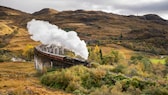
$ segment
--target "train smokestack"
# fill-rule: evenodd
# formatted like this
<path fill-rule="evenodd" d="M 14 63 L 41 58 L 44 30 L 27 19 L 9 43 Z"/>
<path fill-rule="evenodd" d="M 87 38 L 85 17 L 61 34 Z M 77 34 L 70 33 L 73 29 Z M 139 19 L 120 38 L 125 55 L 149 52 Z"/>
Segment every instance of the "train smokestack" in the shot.
<path fill-rule="evenodd" d="M 88 57 L 88 50 L 86 44 L 84 40 L 80 40 L 80 39 L 75 31 L 71 31 L 67 32 L 59 28 L 58 27 L 58 26 L 50 24 L 49 22 L 37 20 L 34 19 L 27 23 L 27 25 L 28 31 L 31 36 L 32 34 L 31 39 L 32 39 L 36 41 L 40 41 L 42 44 L 46 44 L 60 46 L 65 48 L 66 49 L 70 50 L 76 54 L 74 55 L 78 55 L 85 59 L 89 58 Z"/>

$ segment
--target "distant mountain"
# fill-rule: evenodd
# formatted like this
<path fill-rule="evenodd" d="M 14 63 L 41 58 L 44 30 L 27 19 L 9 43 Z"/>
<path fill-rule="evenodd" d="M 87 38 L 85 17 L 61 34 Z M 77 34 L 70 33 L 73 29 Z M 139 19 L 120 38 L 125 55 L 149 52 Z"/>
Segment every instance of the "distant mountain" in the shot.
<path fill-rule="evenodd" d="M 164 19 L 157 15 L 153 14 L 149 14 L 142 16 L 145 18 L 143 19 L 149 20 L 153 20 L 166 21 Z"/>
<path fill-rule="evenodd" d="M 43 15 L 53 15 L 59 12 L 53 9 L 47 8 L 46 8 L 44 9 L 43 9 L 37 12 L 35 12 L 32 14 L 36 16 Z"/>
<path fill-rule="evenodd" d="M 27 22 L 34 18 L 34 19 L 38 19 L 48 21 L 53 24 L 55 24 L 61 28 L 67 31 L 77 31 L 79 36 L 83 39 L 90 45 L 96 44 L 103 45 L 108 45 L 112 43 L 118 44 L 129 48 L 135 50 L 140 51 L 151 52 L 157 54 L 168 54 L 168 21 L 154 14 L 149 14 L 142 16 L 132 16 L 134 15 L 126 16 L 120 15 L 98 11 L 87 11 L 83 10 L 69 11 L 63 11 L 59 12 L 53 9 L 46 8 L 32 14 L 28 14 L 20 11 L 0 6 L 0 23 L 2 23 L 12 28 L 14 26 L 20 29 L 22 29 L 26 32 L 26 26 Z M 30 36 L 24 36 L 28 38 Z"/>

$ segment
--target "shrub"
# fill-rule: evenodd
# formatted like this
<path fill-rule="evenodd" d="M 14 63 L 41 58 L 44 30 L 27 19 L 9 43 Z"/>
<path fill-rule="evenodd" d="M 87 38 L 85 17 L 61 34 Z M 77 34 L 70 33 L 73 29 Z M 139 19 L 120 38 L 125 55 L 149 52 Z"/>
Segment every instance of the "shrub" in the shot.
<path fill-rule="evenodd" d="M 152 71 L 152 65 L 151 61 L 147 58 L 146 57 L 142 59 L 141 62 L 142 62 L 144 66 L 144 70 L 147 71 Z"/>
<path fill-rule="evenodd" d="M 51 72 L 42 76 L 41 79 L 41 83 L 48 86 L 55 88 L 62 89 L 68 92 L 72 92 L 76 93 L 80 92 L 81 93 L 89 93 L 89 90 L 90 92 L 92 88 L 98 88 L 105 84 L 109 85 L 114 84 L 112 85 L 116 84 L 112 81 L 114 77 L 117 81 L 117 78 L 112 76 L 115 76 L 111 74 L 107 74 L 107 71 L 110 71 L 105 69 L 100 69 L 103 67 L 91 68 L 89 70 L 89 68 L 82 66 L 75 66 L 70 68 L 66 69 L 63 69 L 60 71 Z"/>
<path fill-rule="evenodd" d="M 152 64 L 150 60 L 148 60 L 150 59 L 146 57 L 141 55 L 134 55 L 136 56 L 132 56 L 131 59 L 131 64 L 139 65 L 138 69 L 139 68 L 140 69 L 141 67 L 142 71 L 148 71 L 148 72 L 152 71 Z"/>
<path fill-rule="evenodd" d="M 92 68 L 94 69 L 88 71 L 90 72 L 86 74 L 81 78 L 82 80 L 82 84 L 85 88 L 89 89 L 93 87 L 101 87 L 102 84 L 103 86 L 104 82 L 102 81 L 105 76 L 106 72 L 104 70 L 100 69 L 96 69 Z"/>
<path fill-rule="evenodd" d="M 142 60 L 144 57 L 141 55 L 134 55 L 136 56 L 131 56 L 131 60 Z"/>
<path fill-rule="evenodd" d="M 112 95 L 112 94 L 109 87 L 107 85 L 103 85 L 99 90 L 98 88 L 96 89 L 92 92 L 91 93 L 90 95 Z M 101 89 L 101 90 L 100 91 L 100 89 Z"/>
<path fill-rule="evenodd" d="M 10 61 L 11 58 L 9 56 L 5 55 L 0 55 L 0 62 Z"/>
<path fill-rule="evenodd" d="M 168 90 L 166 88 L 158 87 L 152 87 L 150 88 L 149 88 L 143 91 L 143 94 L 148 95 L 168 95 Z"/>
<path fill-rule="evenodd" d="M 113 72 L 118 73 L 123 73 L 123 72 L 125 68 L 122 64 L 118 64 L 113 70 Z"/>
<path fill-rule="evenodd" d="M 65 91 L 69 92 L 73 92 L 79 90 L 77 89 L 81 89 L 79 91 L 82 89 L 85 89 L 83 88 L 82 88 L 80 84 L 79 83 L 74 81 L 70 81 L 68 85 L 65 90 Z"/>
<path fill-rule="evenodd" d="M 168 57 L 166 57 L 165 61 L 165 65 L 168 66 Z"/>
<path fill-rule="evenodd" d="M 34 55 L 34 49 L 32 45 L 27 45 L 24 49 L 22 54 L 25 60 L 30 61 L 33 59 Z"/>
<path fill-rule="evenodd" d="M 81 81 L 79 76 L 85 75 L 84 74 L 87 70 L 87 68 L 83 66 L 75 66 L 77 67 L 73 67 L 70 69 L 63 69 L 60 71 L 50 72 L 49 74 L 43 75 L 41 79 L 41 83 L 51 87 L 56 88 L 63 89 L 69 92 L 76 89 L 77 87 L 78 89 L 80 85 L 78 85 L 77 84 L 81 84 Z M 76 83 L 76 85 L 75 87 L 71 87 L 75 85 Z"/>
<path fill-rule="evenodd" d="M 113 65 L 114 61 L 114 56 L 106 55 L 107 56 L 103 56 L 102 64 L 107 64 L 105 65 L 109 64 L 107 65 Z"/>
<path fill-rule="evenodd" d="M 89 51 L 89 60 L 100 63 L 103 63 L 101 62 L 102 60 L 102 52 L 100 48 L 98 48 L 100 47 L 96 45 L 94 48 L 90 48 L 88 49 Z"/>
<path fill-rule="evenodd" d="M 41 83 L 50 87 L 66 90 L 64 91 L 79 95 L 89 94 L 94 95 L 105 95 L 103 94 L 109 95 L 113 94 L 117 95 L 121 95 L 140 93 L 141 93 L 142 90 L 144 93 L 148 92 L 148 90 L 144 90 L 150 88 L 151 86 L 155 86 L 155 82 L 144 80 L 138 77 L 133 77 L 133 78 L 125 76 L 126 75 L 121 74 L 117 74 L 112 71 L 115 69 L 112 65 L 110 68 L 105 65 L 98 65 L 94 67 L 90 68 L 85 67 L 81 65 L 82 66 L 75 66 L 68 68 L 54 71 L 46 74 L 41 77 Z M 121 68 L 122 66 L 121 67 L 119 66 L 118 68 Z M 166 93 L 165 91 L 162 92 Z"/>
<path fill-rule="evenodd" d="M 96 67 L 100 66 L 100 64 L 96 62 L 92 62 L 90 63 L 92 68 L 98 68 Z"/>

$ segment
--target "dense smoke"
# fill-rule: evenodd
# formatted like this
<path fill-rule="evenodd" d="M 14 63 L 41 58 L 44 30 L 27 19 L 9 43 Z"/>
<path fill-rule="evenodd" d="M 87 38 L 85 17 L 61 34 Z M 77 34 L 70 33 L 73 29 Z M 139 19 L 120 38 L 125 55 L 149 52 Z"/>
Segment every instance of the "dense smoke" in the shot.
<path fill-rule="evenodd" d="M 58 28 L 58 26 L 50 24 L 49 22 L 37 20 L 34 19 L 29 22 L 28 22 L 27 26 L 30 36 L 31 34 L 31 39 L 36 40 L 34 41 L 39 41 L 43 44 L 51 44 L 49 45 L 53 44 L 59 46 L 61 46 L 69 50 L 70 50 L 76 54 L 74 55 L 78 55 L 85 59 L 89 58 L 88 57 L 88 51 L 86 45 L 86 43 L 78 37 L 76 32 L 75 31 L 71 31 L 67 32 L 63 30 Z"/>

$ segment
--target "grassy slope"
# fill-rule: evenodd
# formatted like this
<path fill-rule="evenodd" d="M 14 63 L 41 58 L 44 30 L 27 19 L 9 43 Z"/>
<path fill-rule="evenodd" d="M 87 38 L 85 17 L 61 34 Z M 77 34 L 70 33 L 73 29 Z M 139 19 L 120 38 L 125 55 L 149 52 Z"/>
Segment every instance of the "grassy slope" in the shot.
<path fill-rule="evenodd" d="M 31 39 L 30 40 L 30 36 L 27 31 L 27 30 L 18 26 L 12 25 L 11 24 L 12 20 L 6 21 L 0 20 L 0 30 L 1 36 L 5 35 L 6 34 L 10 34 L 14 32 L 15 31 L 18 33 L 14 34 L 14 36 L 9 39 L 8 42 L 7 47 L 6 45 L 3 49 L 9 50 L 11 51 L 15 51 L 22 50 L 27 46 L 25 45 L 30 45 L 28 44 L 35 46 L 39 44 L 39 42 L 36 42 Z"/>
<path fill-rule="evenodd" d="M 105 55 L 109 54 L 112 49 L 119 51 L 120 53 L 124 55 L 125 59 L 128 60 L 132 57 L 131 56 L 138 54 L 138 55 L 141 54 L 139 55 L 144 55 L 150 57 L 150 61 L 154 64 L 159 64 L 157 63 L 165 64 L 165 58 L 160 59 L 162 58 L 157 58 L 155 57 L 159 57 L 161 56 L 157 56 L 150 53 L 141 52 L 139 51 L 140 52 L 134 51 L 132 50 L 116 44 L 110 44 L 106 46 L 100 46 L 100 47 L 102 50 L 103 55 Z"/>
<path fill-rule="evenodd" d="M 45 87 L 40 84 L 39 77 L 36 77 L 36 72 L 34 68 L 34 64 L 30 63 L 14 63 L 10 62 L 12 63 L 1 63 L 0 66 L 0 95 L 5 95 L 10 93 L 16 95 L 34 95 L 34 94 L 39 95 L 69 95 L 71 94 L 67 94 L 61 91 L 53 90 Z"/>
<path fill-rule="evenodd" d="M 101 46 L 100 48 L 102 49 L 103 53 L 103 54 L 107 55 L 105 54 L 109 54 L 112 49 L 116 50 L 123 54 L 124 55 L 126 59 L 130 59 L 130 58 L 135 52 L 129 49 L 119 45 L 115 44 L 111 44 L 107 46 Z"/>
<path fill-rule="evenodd" d="M 27 46 L 25 45 L 30 45 L 28 44 L 35 46 L 39 44 L 39 43 L 34 41 L 30 39 L 30 36 L 26 30 L 21 28 L 22 29 L 19 29 L 17 34 L 10 40 L 9 45 L 4 48 L 12 51 L 21 50 L 22 50 Z"/>
<path fill-rule="evenodd" d="M 11 28 L 6 25 L 2 22 L 0 22 L 0 32 L 1 30 L 0 35 L 2 35 L 9 34 L 13 32 Z"/>
<path fill-rule="evenodd" d="M 162 63 L 160 64 L 165 64 L 165 59 L 163 58 L 164 59 L 155 58 L 151 58 L 150 61 L 155 64 Z"/>

